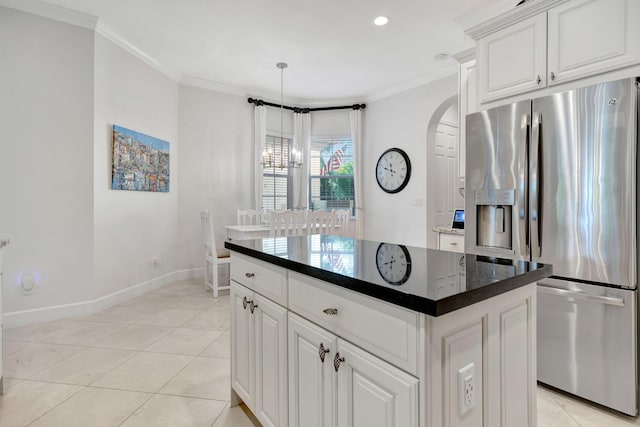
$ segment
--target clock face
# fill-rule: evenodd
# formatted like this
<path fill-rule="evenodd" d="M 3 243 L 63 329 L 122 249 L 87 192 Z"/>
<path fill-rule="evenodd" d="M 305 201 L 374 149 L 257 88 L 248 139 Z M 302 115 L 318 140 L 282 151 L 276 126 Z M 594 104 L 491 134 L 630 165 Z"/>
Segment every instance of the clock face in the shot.
<path fill-rule="evenodd" d="M 381 243 L 378 247 L 376 254 L 376 264 L 378 271 L 383 279 L 388 283 L 394 285 L 401 285 L 408 280 L 411 272 L 411 259 L 408 251 L 405 246 L 385 243 Z"/>
<path fill-rule="evenodd" d="M 408 155 L 402 150 L 398 148 L 392 148 L 385 151 L 380 157 L 376 166 L 376 178 L 379 185 L 386 193 L 396 193 L 402 190 L 408 183 L 411 173 L 411 164 Z"/>

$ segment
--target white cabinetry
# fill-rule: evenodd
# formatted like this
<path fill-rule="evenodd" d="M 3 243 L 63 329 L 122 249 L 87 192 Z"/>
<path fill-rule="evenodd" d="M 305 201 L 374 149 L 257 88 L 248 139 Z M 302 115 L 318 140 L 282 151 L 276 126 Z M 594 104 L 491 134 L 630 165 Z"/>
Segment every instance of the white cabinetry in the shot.
<path fill-rule="evenodd" d="M 289 313 L 289 354 L 290 420 L 291 426 L 330 427 L 390 427 L 395 426 L 418 427 L 418 379 L 300 317 Z"/>
<path fill-rule="evenodd" d="M 464 183 L 466 160 L 466 115 L 477 111 L 477 72 L 475 56 L 475 48 L 472 48 L 453 56 L 460 62 L 458 76 L 458 115 L 459 113 L 458 122 L 459 127 L 458 138 L 458 178 Z"/>
<path fill-rule="evenodd" d="M 3 296 L 2 298 L 3 290 L 3 280 L 2 257 L 3 247 L 8 244 L 8 240 L 0 240 L 0 394 L 3 394 L 3 365 L 2 361 L 3 355 Z"/>
<path fill-rule="evenodd" d="M 464 234 L 451 234 L 440 231 L 438 234 L 438 249 L 443 250 L 455 252 L 464 253 Z"/>
<path fill-rule="evenodd" d="M 232 281 L 231 286 L 232 314 L 232 347 L 233 351 L 232 366 L 232 384 L 238 394 L 265 427 L 286 427 L 288 418 L 287 397 L 287 310 L 264 297 Z"/>
<path fill-rule="evenodd" d="M 640 17 L 640 3 L 636 0 L 574 0 L 548 10 L 548 77 L 550 85 L 564 82 L 637 63 L 639 59 L 640 35 L 638 21 Z"/>
<path fill-rule="evenodd" d="M 480 98 L 484 102 L 532 90 L 546 86 L 546 14 L 540 14 L 491 34 L 478 41 L 478 71 Z"/>
<path fill-rule="evenodd" d="M 532 2 L 467 31 L 477 40 L 478 58 L 479 98 L 482 103 L 618 69 L 640 63 L 640 26 L 636 24 L 640 13 L 640 2 L 636 0 L 559 0 L 545 2 L 545 9 L 538 3 Z M 536 15 L 529 16 L 534 10 Z"/>

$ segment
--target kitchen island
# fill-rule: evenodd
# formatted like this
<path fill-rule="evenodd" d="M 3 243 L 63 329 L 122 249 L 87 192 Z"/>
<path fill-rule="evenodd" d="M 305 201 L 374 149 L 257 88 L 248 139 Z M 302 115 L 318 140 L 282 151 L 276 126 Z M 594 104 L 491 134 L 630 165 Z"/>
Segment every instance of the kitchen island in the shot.
<path fill-rule="evenodd" d="M 231 251 L 231 365 L 232 404 L 244 402 L 264 426 L 368 426 L 536 426 L 536 281 L 552 275 L 552 266 L 332 236 L 314 235 L 225 242 L 225 247 Z"/>

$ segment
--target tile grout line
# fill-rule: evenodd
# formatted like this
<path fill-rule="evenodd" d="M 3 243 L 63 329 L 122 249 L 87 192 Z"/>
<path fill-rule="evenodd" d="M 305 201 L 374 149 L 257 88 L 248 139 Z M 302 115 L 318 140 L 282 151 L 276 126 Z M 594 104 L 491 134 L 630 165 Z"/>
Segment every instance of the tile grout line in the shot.
<path fill-rule="evenodd" d="M 578 427 L 582 427 L 582 426 L 573 416 L 566 408 L 554 395 L 554 394 L 549 391 L 548 390 L 548 394 L 552 399 L 569 417 L 569 418 L 573 420 Z"/>

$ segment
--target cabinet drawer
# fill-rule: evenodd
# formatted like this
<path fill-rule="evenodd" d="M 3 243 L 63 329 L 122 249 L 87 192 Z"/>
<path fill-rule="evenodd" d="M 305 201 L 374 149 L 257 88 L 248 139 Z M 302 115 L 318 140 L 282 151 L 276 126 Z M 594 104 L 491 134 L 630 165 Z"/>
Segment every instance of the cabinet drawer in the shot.
<path fill-rule="evenodd" d="M 286 307 L 287 299 L 287 273 L 286 269 L 249 257 L 236 253 L 232 253 L 231 258 L 231 279 L 272 300 Z"/>
<path fill-rule="evenodd" d="M 362 295 L 352 292 L 329 283 L 293 272 L 289 273 L 289 309 L 374 354 L 407 372 L 417 375 L 418 333 L 418 313 Z M 333 315 L 325 313 L 329 309 L 334 309 L 338 312 Z"/>
<path fill-rule="evenodd" d="M 464 252 L 464 235 L 440 234 L 439 243 L 439 249 L 444 250 L 458 252 Z"/>

